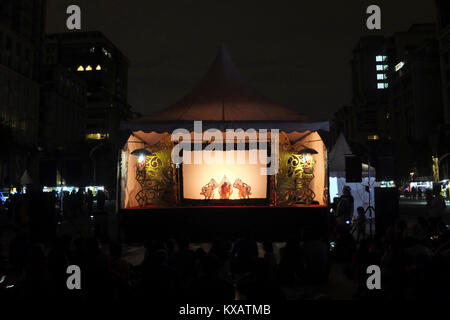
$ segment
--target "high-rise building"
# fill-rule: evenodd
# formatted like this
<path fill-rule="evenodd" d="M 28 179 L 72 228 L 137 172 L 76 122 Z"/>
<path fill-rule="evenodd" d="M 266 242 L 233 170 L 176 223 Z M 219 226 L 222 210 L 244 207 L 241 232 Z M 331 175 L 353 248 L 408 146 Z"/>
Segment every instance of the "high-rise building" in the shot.
<path fill-rule="evenodd" d="M 384 90 L 388 88 L 387 70 L 388 72 L 388 57 L 383 54 L 382 50 L 385 39 L 383 36 L 368 36 L 360 39 L 353 50 L 353 56 L 350 63 L 351 67 L 352 81 L 352 105 L 343 107 L 336 113 L 332 122 L 332 129 L 331 142 L 336 140 L 341 130 L 335 130 L 339 126 L 349 142 L 364 144 L 369 139 L 378 140 L 382 135 L 382 126 L 383 122 L 379 120 L 384 112 L 387 100 Z"/>
<path fill-rule="evenodd" d="M 418 167 L 425 175 L 430 167 L 428 161 L 431 157 L 432 149 L 438 144 L 439 126 L 442 116 L 441 83 L 435 24 L 415 24 L 403 32 L 397 32 L 388 37 L 372 36 L 361 38 L 353 51 L 353 57 L 351 61 L 353 97 L 351 106 L 343 107 L 336 112 L 331 122 L 332 143 L 338 137 L 339 133 L 343 133 L 349 142 L 358 145 L 365 145 L 361 150 L 366 156 L 370 153 L 372 157 L 384 153 L 395 156 L 397 164 L 402 165 L 395 171 L 403 174 L 400 169 L 411 170 Z M 411 159 L 420 159 L 412 164 Z"/>
<path fill-rule="evenodd" d="M 86 93 L 87 101 L 86 110 L 87 114 L 86 127 L 86 138 L 93 140 L 108 140 L 114 144 L 117 143 L 119 125 L 121 120 L 127 119 L 131 114 L 130 107 L 127 102 L 127 92 L 129 61 L 113 43 L 100 32 L 70 32 L 59 34 L 51 34 L 46 36 L 45 55 L 44 64 L 49 65 L 59 64 L 64 66 L 70 71 L 76 72 L 86 83 Z"/>
<path fill-rule="evenodd" d="M 39 112 L 39 62 L 41 54 L 45 19 L 45 0 L 0 0 L 0 118 L 2 129 L 11 133 L 11 141 L 8 141 L 8 151 L 4 147 L 0 161 L 0 185 L 6 186 L 17 185 L 23 172 L 27 169 L 32 178 L 36 178 L 38 174 L 38 134 Z"/>
<path fill-rule="evenodd" d="M 116 151 L 119 143 L 119 131 L 120 121 L 131 118 L 131 111 L 127 101 L 128 70 L 130 63 L 127 57 L 107 38 L 100 32 L 76 32 L 47 35 L 45 39 L 45 49 L 43 62 L 46 67 L 59 65 L 64 66 L 67 71 L 76 73 L 86 84 L 86 105 L 85 112 L 86 116 L 84 136 L 89 145 L 89 156 L 92 162 L 92 174 L 91 183 L 109 185 L 114 184 Z"/>
<path fill-rule="evenodd" d="M 389 82 L 389 108 L 385 116 L 389 122 L 389 135 L 399 142 L 413 141 L 418 142 L 426 142 L 430 135 L 438 129 L 442 116 L 441 77 L 438 50 L 438 45 L 435 35 L 435 24 L 423 24 L 421 25 L 413 25 L 408 31 L 395 33 L 390 39 L 386 46 L 391 62 L 388 74 Z"/>
<path fill-rule="evenodd" d="M 76 72 L 72 72 L 61 66 L 46 66 L 41 69 L 41 78 L 40 117 L 39 139 L 41 148 L 40 165 L 40 183 L 49 186 L 57 184 L 79 185 L 88 183 L 83 167 L 85 167 L 86 150 L 84 150 L 86 111 L 86 82 L 80 78 Z M 58 182 L 56 176 L 61 177 Z"/>
<path fill-rule="evenodd" d="M 439 43 L 439 50 L 441 66 L 442 88 L 443 101 L 444 109 L 444 118 L 447 125 L 450 125 L 450 2 L 447 0 L 436 0 L 437 8 L 437 32 Z"/>

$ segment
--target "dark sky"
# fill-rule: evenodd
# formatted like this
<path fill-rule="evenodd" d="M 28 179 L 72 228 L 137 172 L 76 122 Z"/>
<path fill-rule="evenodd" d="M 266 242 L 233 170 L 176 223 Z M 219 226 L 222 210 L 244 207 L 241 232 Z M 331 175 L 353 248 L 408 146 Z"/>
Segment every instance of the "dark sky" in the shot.
<path fill-rule="evenodd" d="M 47 0 L 47 32 L 66 32 L 66 7 L 71 4 L 80 5 L 82 13 L 82 30 L 88 31 L 99 30 L 112 40 L 131 61 L 129 76 L 129 102 L 135 111 L 148 114 L 168 106 L 180 99 L 201 77 L 215 56 L 220 43 L 224 43 L 237 66 L 252 86 L 274 100 L 303 113 L 328 118 L 335 110 L 351 102 L 351 86 L 349 62 L 352 49 L 360 36 L 371 34 L 388 34 L 405 30 L 413 23 L 433 22 L 435 18 L 434 0 L 381 0 L 377 1 L 355 0 L 330 1 L 282 0 L 263 1 L 229 0 L 161 0 Z M 382 30 L 375 32 L 366 29 L 366 7 L 376 3 L 382 8 Z"/>

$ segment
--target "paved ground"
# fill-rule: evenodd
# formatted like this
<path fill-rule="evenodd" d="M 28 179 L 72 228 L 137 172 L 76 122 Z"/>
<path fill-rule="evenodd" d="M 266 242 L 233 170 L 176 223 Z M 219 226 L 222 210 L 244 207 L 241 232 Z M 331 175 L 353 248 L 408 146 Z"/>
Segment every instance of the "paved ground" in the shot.
<path fill-rule="evenodd" d="M 401 217 L 409 221 L 416 219 L 420 216 L 425 217 L 427 213 L 426 202 L 421 200 L 405 199 L 401 197 L 399 206 L 400 212 L 400 217 Z M 447 223 L 445 224 L 450 224 L 450 201 L 447 201 L 446 204 L 447 206 L 445 210 L 443 216 L 443 220 Z"/>

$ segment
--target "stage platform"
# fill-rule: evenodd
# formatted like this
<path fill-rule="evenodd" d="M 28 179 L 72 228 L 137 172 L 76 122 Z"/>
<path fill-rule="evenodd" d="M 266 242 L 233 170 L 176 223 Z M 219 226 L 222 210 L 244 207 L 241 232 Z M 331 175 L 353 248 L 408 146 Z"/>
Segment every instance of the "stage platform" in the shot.
<path fill-rule="evenodd" d="M 234 238 L 248 234 L 256 240 L 284 241 L 292 237 L 298 236 L 304 228 L 313 229 L 318 234 L 327 234 L 329 210 L 326 206 L 312 205 L 314 206 L 295 206 L 283 207 L 261 206 L 195 206 L 173 207 L 157 207 L 133 209 L 123 209 L 119 212 L 120 216 L 120 231 L 124 241 L 128 243 L 142 242 L 148 239 L 158 239 L 177 238 L 181 236 L 186 236 L 192 241 L 211 241 L 218 237 Z"/>

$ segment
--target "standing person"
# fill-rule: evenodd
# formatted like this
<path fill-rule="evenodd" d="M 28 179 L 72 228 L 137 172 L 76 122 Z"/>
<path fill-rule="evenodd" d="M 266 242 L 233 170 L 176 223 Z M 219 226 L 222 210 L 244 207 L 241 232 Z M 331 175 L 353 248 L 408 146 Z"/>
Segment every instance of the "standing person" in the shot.
<path fill-rule="evenodd" d="M 433 188 L 433 196 L 428 206 L 428 216 L 431 222 L 435 223 L 439 222 L 442 218 L 442 216 L 446 207 L 446 204 L 444 199 L 440 193 L 440 187 L 439 186 Z"/>
<path fill-rule="evenodd" d="M 364 240 L 365 239 L 366 225 L 366 218 L 364 208 L 360 206 L 360 207 L 357 208 L 357 215 L 356 222 L 353 228 L 352 233 L 353 235 L 354 231 L 357 231 L 357 241 L 361 240 L 360 239 Z"/>
<path fill-rule="evenodd" d="M 354 199 L 351 193 L 351 189 L 348 185 L 343 187 L 343 192 L 342 196 L 338 200 L 336 213 L 339 225 L 340 224 L 349 224 L 353 216 L 354 208 Z"/>
<path fill-rule="evenodd" d="M 83 205 L 84 195 L 83 189 L 80 187 L 77 192 L 76 195 L 76 210 L 77 214 L 81 214 L 82 212 Z"/>
<path fill-rule="evenodd" d="M 103 211 L 105 203 L 106 198 L 105 193 L 101 190 L 100 189 L 97 193 L 97 210 L 102 211 Z"/>
<path fill-rule="evenodd" d="M 94 197 L 92 191 L 93 190 L 88 189 L 87 195 L 86 198 L 87 207 L 88 211 L 88 215 L 90 216 L 92 212 L 93 206 Z"/>
<path fill-rule="evenodd" d="M 425 199 L 428 207 L 429 205 L 430 207 L 431 202 L 433 198 L 433 194 L 431 190 L 430 189 L 426 189 L 425 192 Z"/>
<path fill-rule="evenodd" d="M 416 197 L 416 188 L 414 187 L 412 187 L 412 193 L 411 191 L 412 195 L 412 199 L 414 199 L 415 201 Z"/>

